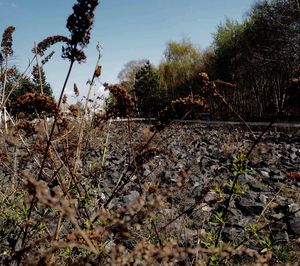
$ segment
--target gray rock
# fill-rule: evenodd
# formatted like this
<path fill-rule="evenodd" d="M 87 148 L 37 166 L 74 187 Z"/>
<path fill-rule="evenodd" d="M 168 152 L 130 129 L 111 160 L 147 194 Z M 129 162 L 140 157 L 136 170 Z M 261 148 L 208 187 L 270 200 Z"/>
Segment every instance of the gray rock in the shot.
<path fill-rule="evenodd" d="M 143 172 L 143 176 L 147 177 L 148 176 L 153 172 L 148 169 L 147 169 Z"/>
<path fill-rule="evenodd" d="M 243 197 L 235 199 L 235 203 L 236 207 L 241 210 L 244 215 L 258 215 L 263 211 L 264 207 L 264 205 L 255 201 L 253 198 L 249 197 Z"/>
<path fill-rule="evenodd" d="M 264 170 L 265 171 L 261 171 L 262 176 L 268 178 L 270 177 L 269 172 L 268 172 Z"/>
<path fill-rule="evenodd" d="M 297 210 L 299 210 L 300 209 L 300 205 L 295 203 L 291 203 L 293 204 L 288 205 L 288 209 L 290 213 L 296 212 L 295 214 L 294 216 L 296 217 L 300 217 L 300 211 Z M 297 212 L 295 211 L 299 211 Z"/>
<path fill-rule="evenodd" d="M 266 205 L 268 200 L 268 197 L 266 195 L 262 194 L 260 194 L 258 198 L 260 202 L 264 205 Z"/>
<path fill-rule="evenodd" d="M 287 232 L 285 231 L 275 231 L 277 232 L 272 232 L 271 236 L 274 243 L 277 244 L 288 243 L 289 241 L 289 236 Z"/>
<path fill-rule="evenodd" d="M 290 157 L 292 161 L 296 161 L 298 157 L 296 154 L 297 153 L 292 153 L 291 152 Z"/>
<path fill-rule="evenodd" d="M 272 181 L 282 181 L 286 178 L 282 175 L 273 175 L 270 177 Z"/>
<path fill-rule="evenodd" d="M 271 214 L 270 217 L 276 220 L 282 219 L 284 216 L 284 214 L 280 213 L 276 214 Z"/>
<path fill-rule="evenodd" d="M 235 241 L 240 238 L 240 237 L 243 233 L 243 229 L 241 228 L 236 228 L 232 227 L 232 228 L 225 227 L 223 231 L 223 237 L 224 241 L 228 241 L 232 242 Z"/>
<path fill-rule="evenodd" d="M 288 229 L 288 233 L 298 237 L 299 235 L 300 237 L 300 217 L 293 217 L 289 219 L 287 223 Z"/>
<path fill-rule="evenodd" d="M 247 183 L 251 191 L 257 192 L 268 191 L 269 189 L 265 185 L 258 181 L 251 181 L 247 182 Z"/>
<path fill-rule="evenodd" d="M 205 202 L 209 204 L 212 204 L 218 201 L 219 199 L 220 201 L 220 195 L 217 193 L 213 192 L 209 192 L 209 194 L 208 192 L 204 199 L 204 203 Z"/>
<path fill-rule="evenodd" d="M 140 193 L 137 191 L 131 191 L 129 194 L 123 197 L 123 201 L 128 205 L 130 205 L 134 203 L 135 203 L 136 200 L 140 197 Z"/>

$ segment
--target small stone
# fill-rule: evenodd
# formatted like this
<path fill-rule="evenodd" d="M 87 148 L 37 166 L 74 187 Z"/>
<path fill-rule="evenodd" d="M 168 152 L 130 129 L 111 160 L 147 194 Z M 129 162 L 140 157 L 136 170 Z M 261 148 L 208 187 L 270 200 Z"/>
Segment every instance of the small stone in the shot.
<path fill-rule="evenodd" d="M 265 171 L 261 171 L 262 176 L 268 178 L 269 178 L 269 172 Z"/>
<path fill-rule="evenodd" d="M 131 191 L 130 194 L 127 195 L 123 197 L 123 201 L 128 205 L 130 205 L 134 203 L 140 196 L 139 192 L 137 191 Z"/>
<path fill-rule="evenodd" d="M 297 210 L 299 210 L 300 209 L 300 205 L 295 203 L 291 203 L 293 204 L 288 205 L 288 209 L 290 213 L 293 213 L 296 212 L 295 215 L 294 213 L 295 217 L 300 217 L 300 211 Z M 297 211 L 298 211 L 297 213 L 296 211 Z"/>
<path fill-rule="evenodd" d="M 264 205 L 260 203 L 254 201 L 253 199 L 243 197 L 245 198 L 236 199 L 235 202 L 236 207 L 241 210 L 244 215 L 258 215 L 263 211 L 264 207 Z"/>
<path fill-rule="evenodd" d="M 272 218 L 276 220 L 282 219 L 284 216 L 284 214 L 280 213 L 276 214 L 272 214 L 270 215 L 271 217 Z"/>
<path fill-rule="evenodd" d="M 291 152 L 290 157 L 293 161 L 297 161 L 295 160 L 299 157 L 295 154 L 297 153 L 292 153 Z"/>
<path fill-rule="evenodd" d="M 260 202 L 265 205 L 267 204 L 268 197 L 266 195 L 262 194 L 260 194 L 258 198 L 259 198 Z"/>
<path fill-rule="evenodd" d="M 206 212 L 210 212 L 214 209 L 210 207 L 207 205 L 203 205 L 205 206 L 201 207 L 201 210 Z"/>
<path fill-rule="evenodd" d="M 148 169 L 147 169 L 143 172 L 143 176 L 146 177 L 150 175 L 151 173 L 152 172 Z"/>
<path fill-rule="evenodd" d="M 212 204 L 216 202 L 220 199 L 220 195 L 218 193 L 214 192 L 211 192 L 207 193 L 207 194 L 204 199 L 204 203 L 205 202 L 209 204 Z"/>
<path fill-rule="evenodd" d="M 251 191 L 258 192 L 266 191 L 267 190 L 265 185 L 264 185 L 258 181 L 250 181 L 246 183 L 249 185 L 249 186 L 251 190 Z"/>
<path fill-rule="evenodd" d="M 288 225 L 287 223 L 288 227 L 289 233 L 296 236 L 300 236 L 300 217 L 293 217 L 288 220 Z"/>
<path fill-rule="evenodd" d="M 272 232 L 272 240 L 273 240 L 275 244 L 284 243 L 288 243 L 289 241 L 289 237 L 287 232 L 285 231 L 279 231 L 277 232 Z"/>
<path fill-rule="evenodd" d="M 273 175 L 272 177 L 271 175 L 271 180 L 276 181 L 282 181 L 286 178 L 282 175 Z"/>

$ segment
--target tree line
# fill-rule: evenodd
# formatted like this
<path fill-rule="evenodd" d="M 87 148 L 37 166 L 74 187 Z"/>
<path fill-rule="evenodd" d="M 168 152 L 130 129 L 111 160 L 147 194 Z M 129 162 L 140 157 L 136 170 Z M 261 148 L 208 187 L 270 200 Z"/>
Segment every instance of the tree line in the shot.
<path fill-rule="evenodd" d="M 235 110 L 248 119 L 264 119 L 279 113 L 294 118 L 300 118 L 300 90 L 299 86 L 300 64 L 300 0 L 265 0 L 258 2 L 252 6 L 245 19 L 241 22 L 228 19 L 218 27 L 213 35 L 213 42 L 210 47 L 204 50 L 199 49 L 186 38 L 179 42 L 172 41 L 167 44 L 163 55 L 163 59 L 157 67 L 145 59 L 129 61 L 118 75 L 120 83 L 131 96 L 135 104 L 135 115 L 142 117 L 156 117 L 160 111 L 177 98 L 205 96 L 209 107 L 209 111 L 214 118 L 232 118 L 232 113 L 218 98 L 204 90 L 199 79 L 199 73 L 206 72 L 211 80 L 220 80 L 235 85 L 218 88 L 226 100 Z M 294 81 L 293 97 L 288 98 L 287 90 Z M 287 102 L 295 108 L 291 108 L 286 107 Z M 111 104 L 113 99 L 108 98 L 107 102 Z"/>

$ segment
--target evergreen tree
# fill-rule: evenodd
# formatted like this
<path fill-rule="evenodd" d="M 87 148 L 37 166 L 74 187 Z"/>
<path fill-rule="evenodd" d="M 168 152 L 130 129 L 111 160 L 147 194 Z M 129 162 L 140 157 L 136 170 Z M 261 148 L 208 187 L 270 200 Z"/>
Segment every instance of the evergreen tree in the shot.
<path fill-rule="evenodd" d="M 140 69 L 136 74 L 135 79 L 134 90 L 136 98 L 137 104 L 136 102 L 138 116 L 145 117 L 157 116 L 158 112 L 164 107 L 165 103 L 164 94 L 160 88 L 159 81 L 159 77 L 157 71 L 152 66 L 148 60 Z"/>
<path fill-rule="evenodd" d="M 40 66 L 35 65 L 33 68 L 32 73 L 32 80 L 35 90 L 41 92 L 46 95 L 52 97 L 53 97 L 53 93 L 52 89 L 50 85 L 46 80 L 46 76 L 44 71 L 42 67 Z"/>

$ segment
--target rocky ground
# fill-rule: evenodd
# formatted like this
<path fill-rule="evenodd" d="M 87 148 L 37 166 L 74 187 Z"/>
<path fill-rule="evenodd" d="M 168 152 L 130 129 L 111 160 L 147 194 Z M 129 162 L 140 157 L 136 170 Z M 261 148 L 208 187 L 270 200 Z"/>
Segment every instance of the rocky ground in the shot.
<path fill-rule="evenodd" d="M 201 195 L 202 189 L 208 184 L 213 184 L 211 189 L 202 202 L 182 219 L 178 219 L 171 226 L 179 237 L 188 245 L 192 245 L 200 231 L 211 232 L 214 223 L 214 212 L 222 209 L 222 205 L 230 190 L 230 180 L 233 176 L 232 164 L 234 157 L 241 153 L 246 154 L 263 129 L 256 128 L 253 135 L 243 128 L 231 127 L 213 127 L 189 124 L 174 124 L 154 137 L 150 144 L 156 152 L 150 159 L 140 161 L 138 175 L 149 182 L 153 182 L 160 188 L 177 186 L 167 200 L 168 203 L 160 213 L 164 220 L 173 217 L 192 206 Z M 246 173 L 239 177 L 237 190 L 230 205 L 230 211 L 222 236 L 223 241 L 237 244 L 243 240 L 249 230 L 260 227 L 273 222 L 264 232 L 254 233 L 253 240 L 246 244 L 251 247 L 280 249 L 277 256 L 284 255 L 282 248 L 290 245 L 291 250 L 298 251 L 300 240 L 300 137 L 299 131 L 291 129 L 274 129 L 266 133 L 259 144 L 255 148 L 249 158 Z M 103 197 L 107 197 L 130 161 L 129 157 L 130 145 L 136 149 L 145 143 L 151 137 L 150 126 L 143 124 L 132 124 L 128 135 L 127 123 L 115 123 L 111 125 L 109 136 L 108 154 L 105 162 L 106 178 L 100 181 L 103 191 Z M 111 202 L 110 207 L 130 204 L 141 195 L 137 183 L 133 182 L 125 187 L 120 196 Z M 264 243 L 268 238 L 272 243 Z"/>
<path fill-rule="evenodd" d="M 158 232 L 164 232 L 164 237 L 177 239 L 183 246 L 193 247 L 199 245 L 209 247 L 214 245 L 218 226 L 217 214 L 224 210 L 224 202 L 230 193 L 233 176 L 233 161 L 236 156 L 247 153 L 263 128 L 254 128 L 254 135 L 242 127 L 232 126 L 223 127 L 195 124 L 175 123 L 153 136 L 150 125 L 146 123 L 130 123 L 129 128 L 127 122 L 113 122 L 98 134 L 92 136 L 93 140 L 82 152 L 79 173 L 82 184 L 90 188 L 89 195 L 98 204 L 107 204 L 107 208 L 115 210 L 132 205 L 139 199 L 149 200 L 160 196 L 163 200 L 162 205 L 153 210 Z M 274 262 L 284 263 L 288 262 L 299 263 L 300 235 L 300 133 L 297 129 L 273 129 L 265 134 L 256 146 L 248 159 L 246 171 L 239 177 L 222 232 L 221 242 L 235 246 L 242 243 L 246 246 L 263 252 L 272 250 Z M 2 150 L 1 173 L 2 193 L 5 194 L 6 186 L 11 182 L 13 174 L 24 170 L 33 175 L 38 169 L 32 157 L 19 140 L 19 148 L 7 140 L 2 140 L 6 147 L 6 156 Z M 134 237 L 127 239 L 126 246 L 134 245 Z M 31 136 L 32 146 L 38 140 L 37 136 Z M 151 193 L 144 194 L 145 185 Z M 89 209 L 92 213 L 95 206 L 91 205 Z M 15 160 L 8 160 L 7 153 Z M 8 161 L 16 163 L 8 166 Z M 51 169 L 45 169 L 52 175 Z M 116 193 L 116 186 L 120 187 Z"/>

